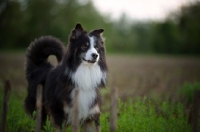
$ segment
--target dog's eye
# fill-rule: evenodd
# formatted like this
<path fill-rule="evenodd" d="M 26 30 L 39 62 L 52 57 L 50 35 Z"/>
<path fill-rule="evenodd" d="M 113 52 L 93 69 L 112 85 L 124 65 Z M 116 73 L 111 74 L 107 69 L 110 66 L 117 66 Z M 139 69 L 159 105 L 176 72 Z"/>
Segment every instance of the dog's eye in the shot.
<path fill-rule="evenodd" d="M 87 43 L 84 44 L 80 47 L 84 50 L 88 48 L 89 44 Z"/>

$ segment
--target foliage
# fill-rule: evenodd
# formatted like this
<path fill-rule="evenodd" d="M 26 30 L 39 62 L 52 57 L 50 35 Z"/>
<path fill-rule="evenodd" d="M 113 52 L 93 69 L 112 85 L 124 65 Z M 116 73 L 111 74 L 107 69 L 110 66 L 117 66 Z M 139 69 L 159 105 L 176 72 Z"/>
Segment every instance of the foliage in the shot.
<path fill-rule="evenodd" d="M 121 132 L 122 131 L 126 132 L 133 131 L 157 132 L 163 131 L 164 132 L 188 131 L 191 131 L 191 127 L 187 123 L 186 117 L 183 112 L 183 108 L 182 104 L 178 103 L 178 104 L 171 103 L 167 101 L 161 102 L 152 102 L 145 98 L 141 99 L 141 98 L 136 101 L 123 102 L 119 101 L 117 125 L 118 126 L 117 131 Z M 7 126 L 6 128 L 8 132 L 19 132 L 23 131 L 30 132 L 34 131 L 35 121 L 27 116 L 23 108 L 23 104 L 22 98 L 16 97 L 13 93 L 11 95 L 8 107 Z M 101 130 L 105 132 L 109 131 L 109 112 L 104 112 L 106 113 L 102 113 L 101 120 Z M 54 130 L 50 121 L 49 117 L 44 128 L 43 132 L 53 132 Z M 65 130 L 67 131 L 71 131 L 71 126 Z M 0 100 L 2 103 L 2 97 Z"/>
<path fill-rule="evenodd" d="M 191 131 L 191 127 L 187 124 L 187 120 L 185 115 L 183 113 L 183 108 L 182 104 L 178 103 L 179 104 L 174 104 L 167 101 L 163 102 L 162 102 L 157 106 L 152 102 L 149 100 L 145 98 L 141 99 L 141 98 L 136 101 L 135 102 L 131 101 L 124 103 L 123 103 L 119 101 L 119 106 L 118 110 L 119 116 L 117 120 L 117 131 L 120 132 L 122 131 L 127 132 L 133 131 L 148 132 L 158 132 L 162 131 L 164 132 Z M 102 117 L 102 130 L 105 131 L 109 131 L 108 120 L 109 115 L 108 113 Z"/>
<path fill-rule="evenodd" d="M 66 43 L 67 43 L 69 32 L 74 28 L 76 23 L 80 21 L 86 29 L 101 28 L 106 28 L 109 32 L 109 24 L 105 23 L 102 16 L 97 12 L 93 6 L 92 2 L 90 1 L 85 4 L 81 4 L 78 0 L 41 0 L 22 0 L 18 1 L 18 0 L 13 1 L 10 0 L 6 1 L 1 1 L 0 6 L 5 8 L 0 8 L 0 41 L 1 43 L 0 48 L 6 49 L 24 47 L 24 48 L 28 46 L 30 42 L 34 40 L 34 39 L 43 35 L 52 35 L 59 38 Z"/>
<path fill-rule="evenodd" d="M 34 128 L 35 124 L 34 120 L 31 120 L 25 112 L 24 110 L 23 103 L 23 102 L 12 93 L 10 99 L 9 99 L 7 115 L 6 127 L 6 131 L 9 132 L 26 132 L 34 132 Z M 0 113 L 2 113 L 2 105 L 0 105 Z M 0 102 L 2 102 L 2 94 L 1 92 L 1 97 Z"/>
<path fill-rule="evenodd" d="M 164 22 L 156 24 L 155 29 L 155 33 L 154 31 L 152 38 L 153 36 L 152 43 L 152 49 L 157 53 L 166 53 L 170 54 L 175 53 L 180 53 L 182 49 L 181 50 L 180 39 L 180 35 L 179 30 L 175 24 L 171 21 L 170 22 L 169 20 Z"/>
<path fill-rule="evenodd" d="M 0 35 L 1 49 L 13 49 L 26 48 L 34 39 L 43 35 L 52 35 L 59 38 L 67 44 L 69 34 L 77 22 L 81 22 L 86 29 L 103 28 L 105 29 L 106 45 L 108 52 L 150 53 L 180 54 L 200 54 L 200 44 L 199 32 L 200 28 L 199 24 L 200 18 L 200 2 L 197 1 L 187 5 L 183 6 L 177 11 L 169 15 L 168 19 L 161 21 L 154 21 L 138 22 L 127 17 L 127 14 L 122 14 L 120 20 L 111 21 L 109 16 L 103 15 L 98 12 L 94 6 L 91 0 L 85 0 L 85 2 L 80 2 L 80 0 L 8 0 L 0 1 Z"/>
<path fill-rule="evenodd" d="M 193 102 L 194 96 L 194 92 L 198 90 L 200 90 L 200 82 L 197 82 L 193 83 L 185 83 L 178 89 L 180 89 L 179 93 L 180 91 L 180 95 L 182 99 L 182 100 L 186 101 L 186 102 L 191 104 Z"/>
<path fill-rule="evenodd" d="M 197 1 L 189 5 L 182 7 L 180 13 L 178 17 L 178 28 L 180 29 L 181 35 L 181 40 L 183 51 L 186 53 L 199 53 L 200 51 L 200 47 L 199 42 L 200 44 L 199 33 L 200 27 L 199 23 L 200 19 L 200 1 Z"/>

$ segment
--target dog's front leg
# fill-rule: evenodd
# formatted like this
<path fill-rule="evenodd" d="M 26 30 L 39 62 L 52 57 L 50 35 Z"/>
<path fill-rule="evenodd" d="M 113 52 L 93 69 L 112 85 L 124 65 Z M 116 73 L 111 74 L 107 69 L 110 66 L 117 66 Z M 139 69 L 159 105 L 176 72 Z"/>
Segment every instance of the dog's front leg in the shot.
<path fill-rule="evenodd" d="M 100 132 L 100 115 L 95 121 L 95 132 Z"/>
<path fill-rule="evenodd" d="M 86 122 L 83 124 L 83 132 L 93 132 L 94 129 L 93 128 L 92 121 L 91 120 Z"/>

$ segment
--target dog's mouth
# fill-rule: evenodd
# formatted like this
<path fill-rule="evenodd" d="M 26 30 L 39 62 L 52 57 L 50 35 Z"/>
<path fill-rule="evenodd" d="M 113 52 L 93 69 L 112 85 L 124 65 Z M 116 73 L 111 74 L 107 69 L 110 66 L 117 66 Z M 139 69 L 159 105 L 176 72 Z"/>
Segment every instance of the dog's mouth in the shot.
<path fill-rule="evenodd" d="M 95 60 L 86 60 L 84 57 L 83 60 L 89 63 L 95 63 L 97 61 Z"/>

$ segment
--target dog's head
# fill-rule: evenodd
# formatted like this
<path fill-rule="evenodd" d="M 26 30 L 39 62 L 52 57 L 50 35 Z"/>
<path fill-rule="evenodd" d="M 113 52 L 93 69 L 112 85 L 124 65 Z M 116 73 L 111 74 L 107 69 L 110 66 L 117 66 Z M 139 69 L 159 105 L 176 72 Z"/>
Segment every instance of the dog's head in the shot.
<path fill-rule="evenodd" d="M 67 52 L 70 52 L 73 59 L 73 61 L 75 61 L 80 64 L 82 63 L 88 65 L 93 65 L 105 60 L 105 53 L 104 40 L 102 36 L 104 29 L 97 29 L 93 30 L 88 33 L 84 30 L 82 26 L 78 23 L 75 27 L 71 32 L 71 34 L 69 37 L 69 43 Z"/>

